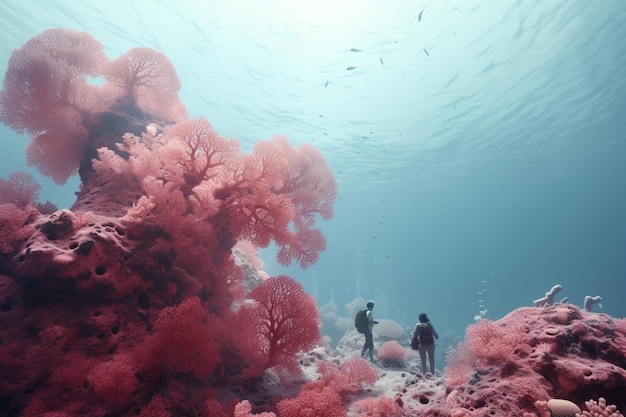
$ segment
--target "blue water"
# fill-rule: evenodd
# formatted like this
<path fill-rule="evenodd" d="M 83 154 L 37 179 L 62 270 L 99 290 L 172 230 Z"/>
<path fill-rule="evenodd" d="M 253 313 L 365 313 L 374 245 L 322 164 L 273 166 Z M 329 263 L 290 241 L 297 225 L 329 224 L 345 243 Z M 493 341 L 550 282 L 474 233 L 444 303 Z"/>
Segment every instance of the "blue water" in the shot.
<path fill-rule="evenodd" d="M 322 151 L 332 167 L 340 187 L 334 219 L 321 225 L 329 244 L 318 263 L 306 270 L 279 267 L 270 250 L 264 253 L 267 271 L 272 275 L 287 273 L 301 282 L 325 312 L 332 301 L 343 316 L 345 304 L 357 297 L 376 301 L 376 318 L 390 318 L 411 327 L 421 311 L 427 312 L 441 335 L 449 331 L 458 338 L 481 310 L 493 320 L 518 307 L 529 305 L 557 283 L 565 287 L 559 295 L 580 306 L 585 295 L 602 295 L 604 312 L 620 318 L 626 316 L 626 80 L 626 10 L 623 0 L 479 1 L 308 1 L 280 0 L 248 1 L 4 0 L 0 5 L 0 73 L 4 73 L 12 51 L 43 30 L 57 26 L 88 32 L 103 44 L 110 59 L 135 46 L 147 46 L 164 52 L 176 66 L 182 85 L 181 97 L 192 117 L 205 115 L 223 136 L 239 138 L 244 149 L 278 132 L 296 144 L 311 143 Z M 24 150 L 29 140 L 0 125 L 0 177 L 16 170 L 30 170 L 45 187 L 41 197 L 63 207 L 71 207 L 78 184 L 76 176 L 59 188 L 25 164 Z"/>

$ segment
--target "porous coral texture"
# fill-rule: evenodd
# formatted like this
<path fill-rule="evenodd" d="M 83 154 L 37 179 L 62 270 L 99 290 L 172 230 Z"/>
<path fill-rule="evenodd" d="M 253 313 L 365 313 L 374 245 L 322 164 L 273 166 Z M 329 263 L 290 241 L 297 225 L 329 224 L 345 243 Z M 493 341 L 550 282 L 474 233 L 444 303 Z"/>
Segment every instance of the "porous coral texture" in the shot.
<path fill-rule="evenodd" d="M 605 314 L 586 312 L 571 304 L 556 304 L 546 308 L 525 307 L 517 309 L 498 321 L 472 325 L 468 330 L 466 343 L 445 371 L 455 375 L 454 382 L 447 397 L 447 403 L 450 409 L 468 409 L 468 416 L 479 416 L 489 410 L 498 415 L 521 415 L 525 412 L 535 412 L 535 402 L 558 398 L 567 399 L 581 408 L 585 401 L 591 396 L 608 398 L 619 406 L 624 405 L 623 388 L 626 383 L 626 336 L 623 332 L 623 319 L 615 319 Z M 496 349 L 485 345 L 488 343 L 505 345 Z"/>

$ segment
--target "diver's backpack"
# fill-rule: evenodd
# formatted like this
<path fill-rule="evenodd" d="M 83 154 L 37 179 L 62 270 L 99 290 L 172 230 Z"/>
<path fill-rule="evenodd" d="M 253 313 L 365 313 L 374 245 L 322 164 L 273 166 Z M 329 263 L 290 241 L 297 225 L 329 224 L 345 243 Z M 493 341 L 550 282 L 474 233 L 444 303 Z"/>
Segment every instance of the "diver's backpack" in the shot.
<path fill-rule="evenodd" d="M 367 310 L 361 310 L 359 311 L 358 311 L 355 317 L 355 326 L 358 332 L 361 333 L 366 333 L 369 327 L 369 323 L 366 314 Z"/>
<path fill-rule="evenodd" d="M 419 343 L 423 345 L 430 345 L 434 344 L 434 338 L 431 323 L 426 326 L 418 325 L 416 330 L 416 334 L 419 335 Z"/>

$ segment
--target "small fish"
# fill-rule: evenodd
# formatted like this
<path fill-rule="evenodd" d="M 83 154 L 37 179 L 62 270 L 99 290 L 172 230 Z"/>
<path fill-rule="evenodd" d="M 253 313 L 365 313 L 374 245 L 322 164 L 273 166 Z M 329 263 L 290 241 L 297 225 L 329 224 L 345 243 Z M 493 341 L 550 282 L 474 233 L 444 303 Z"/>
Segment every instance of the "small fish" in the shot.
<path fill-rule="evenodd" d="M 324 86 L 325 87 L 327 87 L 329 83 L 329 78 L 328 78 L 325 83 Z"/>
<path fill-rule="evenodd" d="M 350 52 L 361 52 L 364 51 L 356 48 L 352 48 L 351 47 Z"/>
<path fill-rule="evenodd" d="M 428 57 L 429 55 L 429 53 L 424 47 L 423 50 Z"/>
<path fill-rule="evenodd" d="M 380 58 L 380 62 L 383 66 L 387 67 L 386 66 L 381 56 Z"/>
<path fill-rule="evenodd" d="M 324 118 L 324 116 L 320 114 L 318 114 L 318 117 L 323 118 Z"/>
<path fill-rule="evenodd" d="M 418 21 L 420 21 L 421 23 L 423 13 L 424 11 L 424 9 L 422 9 L 418 15 Z"/>
<path fill-rule="evenodd" d="M 357 68 L 356 66 L 350 66 L 346 68 L 347 71 L 351 71 Z"/>

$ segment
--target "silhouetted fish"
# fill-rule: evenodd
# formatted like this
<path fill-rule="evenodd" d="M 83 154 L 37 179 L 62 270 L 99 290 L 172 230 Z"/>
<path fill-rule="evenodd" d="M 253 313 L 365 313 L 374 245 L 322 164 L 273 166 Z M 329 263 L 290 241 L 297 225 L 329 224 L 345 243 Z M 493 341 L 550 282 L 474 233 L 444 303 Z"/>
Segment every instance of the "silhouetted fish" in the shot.
<path fill-rule="evenodd" d="M 424 9 L 422 9 L 418 15 L 418 21 L 420 21 L 421 23 L 423 13 L 424 11 Z"/>
<path fill-rule="evenodd" d="M 380 58 L 380 62 L 383 66 L 387 67 L 386 66 L 381 56 Z"/>
<path fill-rule="evenodd" d="M 423 50 L 428 57 L 429 55 L 429 53 L 424 47 Z"/>
<path fill-rule="evenodd" d="M 348 71 L 349 71 L 353 70 L 357 68 L 356 66 L 350 66 L 345 69 Z"/>
<path fill-rule="evenodd" d="M 362 52 L 362 50 L 354 48 L 351 48 L 350 51 L 353 52 Z"/>
<path fill-rule="evenodd" d="M 325 83 L 324 86 L 325 87 L 327 87 L 329 82 L 329 78 L 328 78 Z"/>

